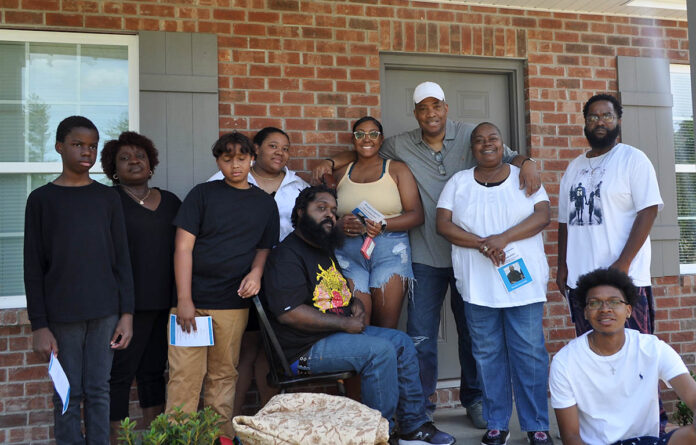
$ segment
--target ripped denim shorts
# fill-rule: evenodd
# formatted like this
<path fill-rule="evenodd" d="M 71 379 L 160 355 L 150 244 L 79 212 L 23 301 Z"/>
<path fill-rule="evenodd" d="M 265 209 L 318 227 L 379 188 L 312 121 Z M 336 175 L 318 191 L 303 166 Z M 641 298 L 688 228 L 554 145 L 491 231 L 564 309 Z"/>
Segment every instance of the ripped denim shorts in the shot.
<path fill-rule="evenodd" d="M 344 244 L 341 248 L 336 250 L 335 254 L 343 273 L 345 277 L 352 280 L 356 291 L 370 294 L 370 288 L 382 288 L 393 275 L 397 275 L 410 282 L 414 279 L 411 261 L 411 251 L 407 232 L 387 232 L 374 238 L 375 246 L 370 260 L 366 260 L 359 251 L 364 241 L 363 237 L 346 237 Z"/>

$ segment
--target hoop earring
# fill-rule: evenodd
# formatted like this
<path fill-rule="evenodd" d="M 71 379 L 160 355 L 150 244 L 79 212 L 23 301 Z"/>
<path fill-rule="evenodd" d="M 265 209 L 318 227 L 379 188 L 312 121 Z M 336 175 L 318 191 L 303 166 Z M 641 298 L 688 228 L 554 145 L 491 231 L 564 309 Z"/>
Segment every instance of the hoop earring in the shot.
<path fill-rule="evenodd" d="M 149 177 L 152 177 L 154 173 L 153 172 L 151 169 L 149 172 Z"/>
<path fill-rule="evenodd" d="M 117 174 L 114 174 L 113 176 L 113 180 L 117 180 L 116 181 L 119 179 Z"/>

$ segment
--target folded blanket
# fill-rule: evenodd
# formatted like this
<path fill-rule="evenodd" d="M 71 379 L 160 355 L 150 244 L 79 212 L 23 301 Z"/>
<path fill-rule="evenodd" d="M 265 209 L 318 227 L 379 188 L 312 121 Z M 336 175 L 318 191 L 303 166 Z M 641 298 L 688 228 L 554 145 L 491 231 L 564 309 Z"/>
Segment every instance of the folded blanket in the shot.
<path fill-rule="evenodd" d="M 233 424 L 239 438 L 244 445 L 360 445 L 387 444 L 389 438 L 388 423 L 379 412 L 349 398 L 317 393 L 291 393 L 275 395 L 255 416 L 238 416 L 233 419 Z"/>

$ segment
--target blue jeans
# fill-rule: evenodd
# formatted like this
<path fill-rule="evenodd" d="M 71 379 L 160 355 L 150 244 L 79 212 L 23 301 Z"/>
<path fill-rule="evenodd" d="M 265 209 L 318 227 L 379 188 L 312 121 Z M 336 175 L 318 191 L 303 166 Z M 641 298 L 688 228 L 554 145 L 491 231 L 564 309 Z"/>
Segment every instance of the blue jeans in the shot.
<path fill-rule="evenodd" d="M 110 341 L 118 321 L 118 315 L 112 315 L 104 318 L 68 323 L 49 323 L 49 328 L 56 339 L 58 346 L 58 358 L 68 378 L 70 385 L 70 393 L 67 411 L 62 415 L 62 402 L 55 390 L 53 398 L 55 426 L 54 430 L 55 440 L 58 445 L 89 444 L 101 445 L 109 443 L 109 410 L 110 406 L 109 381 L 114 351 L 110 347 Z M 80 405 L 84 398 L 86 441 L 82 434 Z"/>
<path fill-rule="evenodd" d="M 456 288 L 456 283 L 452 268 L 438 268 L 418 263 L 412 263 L 415 279 L 412 296 L 408 301 L 408 311 L 407 332 L 415 344 L 421 371 L 420 375 L 426 407 L 429 413 L 435 412 L 435 404 L 428 398 L 435 393 L 438 376 L 437 343 L 441 310 L 448 286 L 451 291 L 451 307 L 455 320 L 458 334 L 459 358 L 461 371 L 460 390 L 460 400 L 463 406 L 468 407 L 482 397 L 476 366 L 471 347 L 471 340 L 464 311 L 464 303 Z"/>
<path fill-rule="evenodd" d="M 509 430 L 509 422 L 512 412 L 512 395 L 513 389 L 521 430 L 526 431 L 547 431 L 549 427 L 547 392 L 548 370 L 548 354 L 545 347 L 542 322 L 543 310 L 543 302 L 514 307 L 494 308 L 465 303 L 465 310 L 470 329 L 474 354 L 476 358 L 483 391 L 483 416 L 488 423 L 488 429 Z"/>
<path fill-rule="evenodd" d="M 307 354 L 310 373 L 318 373 L 353 370 L 360 374 L 362 403 L 379 411 L 389 422 L 391 432 L 394 427 L 395 414 L 401 431 L 407 433 L 413 431 L 429 420 L 426 414 L 419 379 L 419 368 L 413 343 L 405 333 L 396 330 L 371 326 L 367 326 L 362 334 L 335 333 L 315 342 Z"/>

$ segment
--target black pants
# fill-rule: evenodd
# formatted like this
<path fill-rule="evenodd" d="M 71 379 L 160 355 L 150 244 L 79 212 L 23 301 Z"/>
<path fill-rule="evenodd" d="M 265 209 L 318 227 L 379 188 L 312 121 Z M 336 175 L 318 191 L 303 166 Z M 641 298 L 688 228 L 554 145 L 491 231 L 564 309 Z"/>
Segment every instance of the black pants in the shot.
<path fill-rule="evenodd" d="M 133 379 L 136 378 L 140 406 L 144 408 L 165 404 L 166 383 L 164 379 L 164 372 L 167 360 L 167 334 L 168 310 L 162 311 L 136 311 L 133 317 L 133 337 L 128 348 L 115 352 L 112 366 L 110 384 L 110 421 L 117 421 L 125 419 L 128 415 L 130 389 Z"/>

